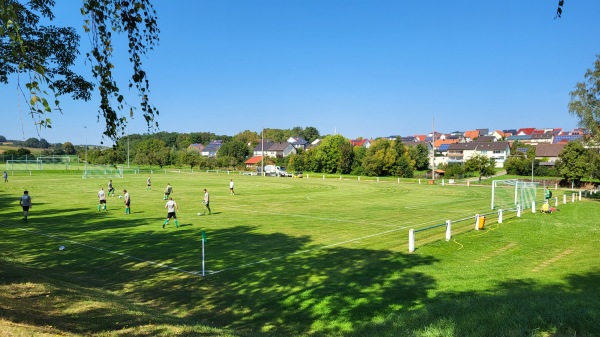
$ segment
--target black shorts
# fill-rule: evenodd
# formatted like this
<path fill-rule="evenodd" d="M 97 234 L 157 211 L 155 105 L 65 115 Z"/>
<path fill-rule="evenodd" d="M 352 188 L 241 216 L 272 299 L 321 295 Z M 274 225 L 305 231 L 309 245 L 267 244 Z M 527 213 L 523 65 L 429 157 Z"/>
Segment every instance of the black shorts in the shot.
<path fill-rule="evenodd" d="M 30 207 L 31 206 L 22 206 L 23 211 L 28 211 Z"/>
<path fill-rule="evenodd" d="M 177 219 L 176 214 L 175 212 L 168 212 L 167 217 L 168 219 L 172 218 Z"/>
<path fill-rule="evenodd" d="M 125 204 L 128 208 L 130 205 L 130 201 L 126 201 Z"/>
<path fill-rule="evenodd" d="M 100 204 L 106 204 L 106 200 L 100 200 Z"/>

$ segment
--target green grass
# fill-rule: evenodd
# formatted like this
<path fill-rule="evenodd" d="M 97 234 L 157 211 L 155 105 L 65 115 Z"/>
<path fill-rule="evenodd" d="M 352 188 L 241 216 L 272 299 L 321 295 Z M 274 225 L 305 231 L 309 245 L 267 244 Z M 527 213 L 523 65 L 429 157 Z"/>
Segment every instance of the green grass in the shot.
<path fill-rule="evenodd" d="M 146 191 L 146 175 L 130 175 L 113 181 L 118 192 L 125 188 L 132 194 L 132 215 L 125 215 L 121 199 L 109 197 L 107 212 L 97 212 L 96 192 L 107 184 L 105 179 L 81 179 L 80 175 L 26 173 L 11 176 L 8 184 L 0 185 L 0 330 L 14 336 L 49 335 L 142 336 L 600 336 L 600 276 L 597 220 L 598 198 L 559 206 L 561 211 L 551 214 L 525 212 L 521 218 L 507 212 L 501 225 L 489 211 L 491 187 L 446 186 L 399 182 L 316 177 L 302 179 L 197 173 L 161 173 L 153 175 L 153 191 Z M 173 184 L 180 227 L 160 228 L 166 214 L 162 192 L 167 183 Z M 454 237 L 446 243 L 443 227 L 417 233 L 416 252 L 408 254 L 408 230 L 444 223 L 448 219 L 469 219 L 453 223 Z M 23 222 L 17 198 L 28 188 L 34 203 L 28 223 Z M 203 188 L 210 190 L 213 215 L 200 217 Z M 201 230 L 207 232 L 206 259 L 207 276 L 201 277 Z M 474 231 L 474 213 L 488 213 L 486 230 Z M 229 195 L 229 178 L 236 182 L 236 196 Z M 60 244 L 68 248 L 59 252 Z"/>

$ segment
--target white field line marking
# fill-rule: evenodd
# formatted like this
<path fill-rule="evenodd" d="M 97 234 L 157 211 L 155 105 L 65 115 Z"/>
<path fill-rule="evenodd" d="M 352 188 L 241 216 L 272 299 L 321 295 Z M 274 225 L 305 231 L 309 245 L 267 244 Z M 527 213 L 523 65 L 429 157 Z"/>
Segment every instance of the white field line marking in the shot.
<path fill-rule="evenodd" d="M 147 260 L 130 255 L 115 251 L 103 248 L 98 247 L 68 239 L 59 236 L 28 229 L 20 228 L 17 227 L 16 229 L 23 231 L 40 235 L 64 241 L 89 248 L 99 251 L 106 252 L 124 257 L 130 259 L 146 263 L 165 269 L 169 269 L 187 274 L 196 276 L 200 276 L 200 272 L 195 272 L 189 271 L 184 269 L 153 261 Z"/>
<path fill-rule="evenodd" d="M 352 242 L 354 242 L 378 236 L 384 235 L 402 230 L 409 228 L 408 226 L 398 228 L 394 229 L 369 235 L 348 240 L 310 249 L 303 250 L 267 259 L 260 260 L 255 262 L 248 263 L 233 267 L 221 269 L 222 270 L 213 271 L 209 274 L 216 274 L 221 272 L 234 270 L 239 269 L 258 264 L 265 263 L 270 261 L 283 259 L 290 256 L 298 255 L 337 246 Z"/>

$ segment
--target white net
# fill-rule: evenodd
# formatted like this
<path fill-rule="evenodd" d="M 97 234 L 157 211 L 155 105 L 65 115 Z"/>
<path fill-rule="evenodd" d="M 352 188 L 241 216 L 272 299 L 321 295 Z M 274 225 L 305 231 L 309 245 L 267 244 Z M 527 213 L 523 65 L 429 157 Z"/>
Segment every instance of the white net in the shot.
<path fill-rule="evenodd" d="M 520 205 L 522 210 L 523 209 L 531 208 L 532 202 L 536 200 L 536 192 L 538 183 L 521 181 L 522 180 L 511 179 L 513 180 L 494 180 L 492 184 L 492 192 L 491 209 L 511 209 L 516 208 L 516 205 Z"/>
<path fill-rule="evenodd" d="M 107 166 L 99 165 L 87 165 L 84 170 L 83 179 L 94 178 L 123 178 L 123 166 L 116 167 L 112 166 L 105 165 Z"/>

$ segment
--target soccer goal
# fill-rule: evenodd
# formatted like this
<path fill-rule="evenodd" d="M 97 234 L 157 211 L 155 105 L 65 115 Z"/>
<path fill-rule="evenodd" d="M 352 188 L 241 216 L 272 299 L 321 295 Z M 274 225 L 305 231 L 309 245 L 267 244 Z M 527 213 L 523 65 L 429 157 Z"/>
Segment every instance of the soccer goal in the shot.
<path fill-rule="evenodd" d="M 527 182 L 515 179 L 511 179 L 509 180 L 494 180 L 492 184 L 491 209 L 504 209 L 506 210 L 515 208 L 517 204 L 520 205 L 521 209 L 531 208 L 532 202 L 536 200 L 537 182 Z"/>
<path fill-rule="evenodd" d="M 123 170 L 124 170 L 122 166 L 116 167 L 112 166 L 92 165 L 87 165 L 84 171 L 83 175 L 83 179 L 94 178 L 123 178 Z"/>
<path fill-rule="evenodd" d="M 8 171 L 31 170 L 41 170 L 42 168 L 42 163 L 36 160 L 7 160 L 6 163 L 6 170 Z"/>
<path fill-rule="evenodd" d="M 40 164 L 40 168 L 43 170 L 70 170 L 71 157 L 67 156 L 41 156 L 36 159 Z"/>

